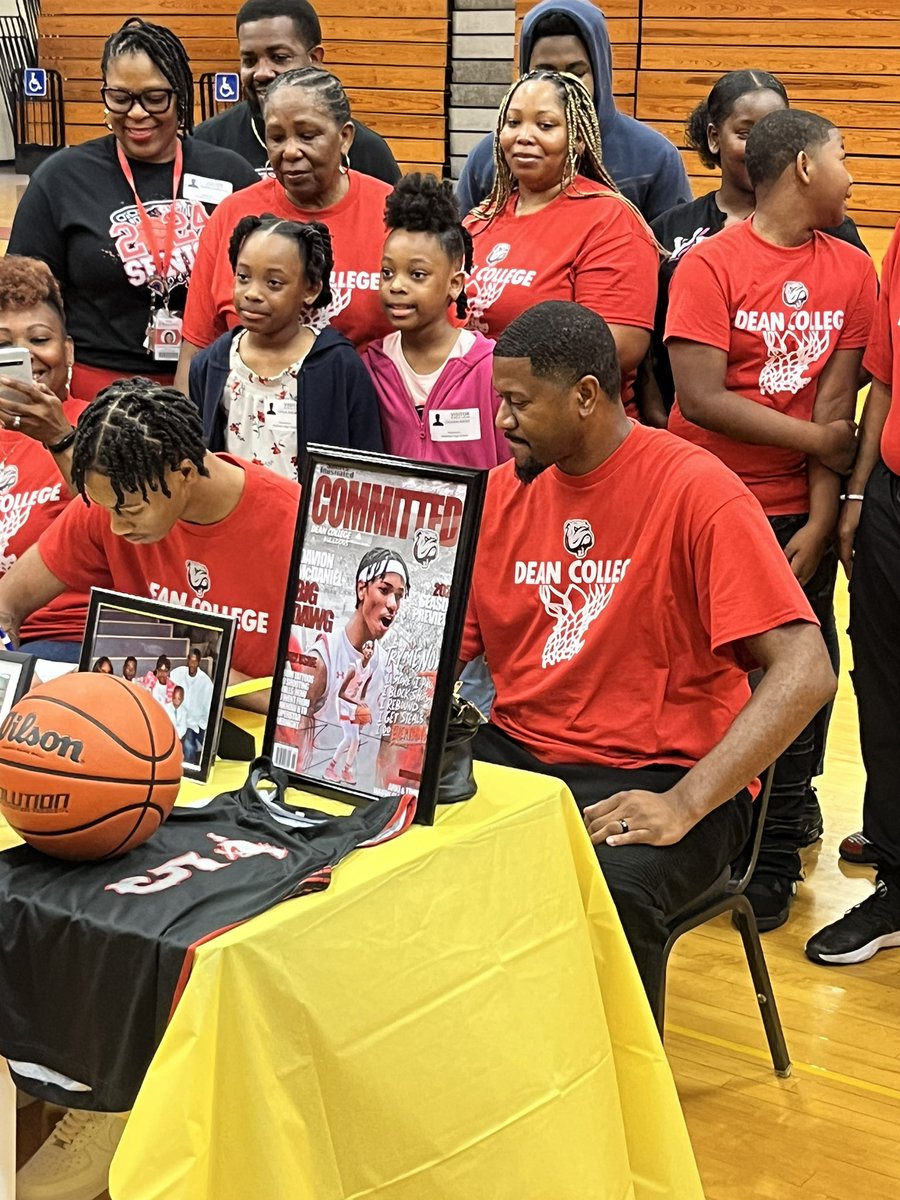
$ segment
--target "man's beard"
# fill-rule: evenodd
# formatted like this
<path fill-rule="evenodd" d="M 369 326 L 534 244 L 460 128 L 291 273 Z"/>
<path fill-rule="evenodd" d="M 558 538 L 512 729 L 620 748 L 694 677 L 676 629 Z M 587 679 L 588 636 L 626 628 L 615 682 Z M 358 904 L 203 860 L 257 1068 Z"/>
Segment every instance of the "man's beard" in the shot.
<path fill-rule="evenodd" d="M 535 457 L 529 457 L 523 464 L 515 463 L 515 473 L 520 482 L 527 485 L 534 481 L 543 471 L 547 469 L 547 464 L 540 463 Z"/>

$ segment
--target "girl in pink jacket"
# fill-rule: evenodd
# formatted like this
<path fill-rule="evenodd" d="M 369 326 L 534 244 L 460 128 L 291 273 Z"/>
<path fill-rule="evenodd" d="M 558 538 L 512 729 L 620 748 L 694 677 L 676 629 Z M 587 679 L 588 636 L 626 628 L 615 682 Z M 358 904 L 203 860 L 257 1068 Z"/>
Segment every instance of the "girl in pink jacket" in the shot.
<path fill-rule="evenodd" d="M 488 469 L 510 458 L 508 443 L 493 423 L 501 400 L 492 387 L 492 340 L 475 331 L 461 329 L 450 319 L 450 304 L 456 304 L 460 320 L 465 314 L 464 286 L 471 267 L 471 238 L 461 224 L 451 182 L 416 173 L 402 177 L 387 200 L 385 218 L 389 233 L 383 250 L 380 301 L 395 331 L 372 343 L 363 356 L 378 393 L 384 444 L 389 453 L 411 459 Z"/>

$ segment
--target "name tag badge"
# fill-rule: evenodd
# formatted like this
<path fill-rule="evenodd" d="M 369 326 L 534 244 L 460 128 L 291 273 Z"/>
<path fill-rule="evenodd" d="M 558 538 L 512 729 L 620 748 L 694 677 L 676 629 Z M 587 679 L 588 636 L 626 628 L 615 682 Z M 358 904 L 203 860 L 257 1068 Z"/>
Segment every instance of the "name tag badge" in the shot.
<path fill-rule="evenodd" d="M 464 409 L 433 410 L 428 413 L 428 423 L 431 441 L 438 442 L 478 441 L 481 437 L 480 411 L 476 408 Z"/>
<path fill-rule="evenodd" d="M 292 399 L 288 401 L 280 401 L 275 403 L 274 410 L 267 413 L 265 422 L 271 427 L 273 431 L 282 436 L 297 432 L 297 408 L 296 401 Z"/>
<path fill-rule="evenodd" d="M 183 180 L 182 194 L 185 199 L 216 205 L 233 193 L 233 184 L 227 181 L 210 178 L 186 173 Z"/>
<path fill-rule="evenodd" d="M 149 348 L 156 362 L 178 361 L 182 343 L 182 319 L 174 315 L 158 309 L 152 316 L 148 331 L 149 339 Z"/>

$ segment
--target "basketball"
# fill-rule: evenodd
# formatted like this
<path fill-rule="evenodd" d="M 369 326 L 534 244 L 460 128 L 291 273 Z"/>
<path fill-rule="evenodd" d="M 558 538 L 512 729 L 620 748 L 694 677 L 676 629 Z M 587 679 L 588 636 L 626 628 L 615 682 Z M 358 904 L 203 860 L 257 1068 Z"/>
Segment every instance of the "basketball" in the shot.
<path fill-rule="evenodd" d="M 71 860 L 95 860 L 120 856 L 149 838 L 170 813 L 181 783 L 182 748 L 172 723 L 162 706 L 143 688 L 107 673 L 71 673 L 33 689 L 14 706 L 0 725 L 0 810 L 11 827 L 31 846 L 51 856 Z"/>

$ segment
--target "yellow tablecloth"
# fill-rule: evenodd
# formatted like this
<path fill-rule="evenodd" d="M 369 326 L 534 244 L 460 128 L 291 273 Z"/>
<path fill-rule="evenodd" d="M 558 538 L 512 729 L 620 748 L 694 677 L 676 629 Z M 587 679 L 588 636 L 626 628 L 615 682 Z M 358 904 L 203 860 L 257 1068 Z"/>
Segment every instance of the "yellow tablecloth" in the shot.
<path fill-rule="evenodd" d="M 357 852 L 339 866 L 329 891 L 290 901 L 199 949 L 192 976 L 145 1080 L 113 1164 L 109 1191 L 114 1200 L 562 1200 L 702 1200 L 703 1195 L 672 1079 L 619 923 L 576 808 L 564 787 L 548 778 L 481 765 L 475 799 L 440 811 L 434 828 L 416 826 L 391 843 Z M 210 786 L 186 785 L 184 800 L 240 784 L 244 766 L 220 765 Z"/>

